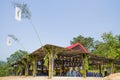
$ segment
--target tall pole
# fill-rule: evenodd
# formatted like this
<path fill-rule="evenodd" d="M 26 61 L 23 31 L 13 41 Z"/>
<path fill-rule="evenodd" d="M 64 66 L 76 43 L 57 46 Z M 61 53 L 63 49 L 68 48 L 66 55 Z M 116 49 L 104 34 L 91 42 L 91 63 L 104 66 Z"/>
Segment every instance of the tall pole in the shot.
<path fill-rule="evenodd" d="M 42 46 L 42 42 L 38 33 L 36 29 L 36 28 L 31 20 L 29 20 L 35 32 L 40 43 Z"/>

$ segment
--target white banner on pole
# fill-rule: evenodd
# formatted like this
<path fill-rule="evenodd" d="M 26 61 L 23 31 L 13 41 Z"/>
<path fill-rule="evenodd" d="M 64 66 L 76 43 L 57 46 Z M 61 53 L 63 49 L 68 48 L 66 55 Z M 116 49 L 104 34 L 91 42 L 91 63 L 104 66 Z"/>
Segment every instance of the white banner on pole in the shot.
<path fill-rule="evenodd" d="M 21 21 L 21 12 L 22 12 L 20 8 L 16 6 L 15 11 L 15 18 L 17 21 Z"/>
<path fill-rule="evenodd" d="M 7 40 L 7 46 L 11 46 L 12 42 L 11 36 L 10 38 L 8 35 Z"/>

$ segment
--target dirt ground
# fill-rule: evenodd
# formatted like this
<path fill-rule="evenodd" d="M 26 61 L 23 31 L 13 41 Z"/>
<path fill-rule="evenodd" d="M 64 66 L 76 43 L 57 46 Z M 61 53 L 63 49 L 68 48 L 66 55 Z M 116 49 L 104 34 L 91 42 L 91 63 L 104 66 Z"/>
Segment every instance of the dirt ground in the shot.
<path fill-rule="evenodd" d="M 120 80 L 120 73 L 114 73 L 116 74 L 112 74 L 106 77 L 105 76 L 105 80 Z"/>
<path fill-rule="evenodd" d="M 46 76 L 39 76 L 35 77 L 29 76 L 28 77 L 22 76 L 12 76 L 0 77 L 0 80 L 120 80 L 120 73 L 114 73 L 116 74 L 112 74 L 106 77 L 89 77 L 85 78 L 81 77 L 53 77 L 52 79 L 48 79 L 48 77 Z"/>

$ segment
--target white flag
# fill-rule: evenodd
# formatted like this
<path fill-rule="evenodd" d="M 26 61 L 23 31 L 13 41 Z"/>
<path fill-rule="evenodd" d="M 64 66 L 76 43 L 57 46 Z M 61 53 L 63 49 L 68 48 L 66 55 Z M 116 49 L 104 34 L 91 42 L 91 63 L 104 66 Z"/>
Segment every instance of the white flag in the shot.
<path fill-rule="evenodd" d="M 15 11 L 15 19 L 19 21 L 21 21 L 21 9 L 20 8 L 16 6 Z"/>
<path fill-rule="evenodd" d="M 11 46 L 12 42 L 12 38 L 8 36 L 7 39 L 7 45 L 10 46 Z"/>

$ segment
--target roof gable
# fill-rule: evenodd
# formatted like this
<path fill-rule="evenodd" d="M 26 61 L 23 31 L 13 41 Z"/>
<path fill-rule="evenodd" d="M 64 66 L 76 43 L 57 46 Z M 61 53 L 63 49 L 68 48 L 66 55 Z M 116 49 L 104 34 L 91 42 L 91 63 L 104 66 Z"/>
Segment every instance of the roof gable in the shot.
<path fill-rule="evenodd" d="M 78 50 L 83 53 L 88 53 L 87 49 L 80 43 L 76 43 L 71 45 L 65 48 L 69 49 Z"/>

